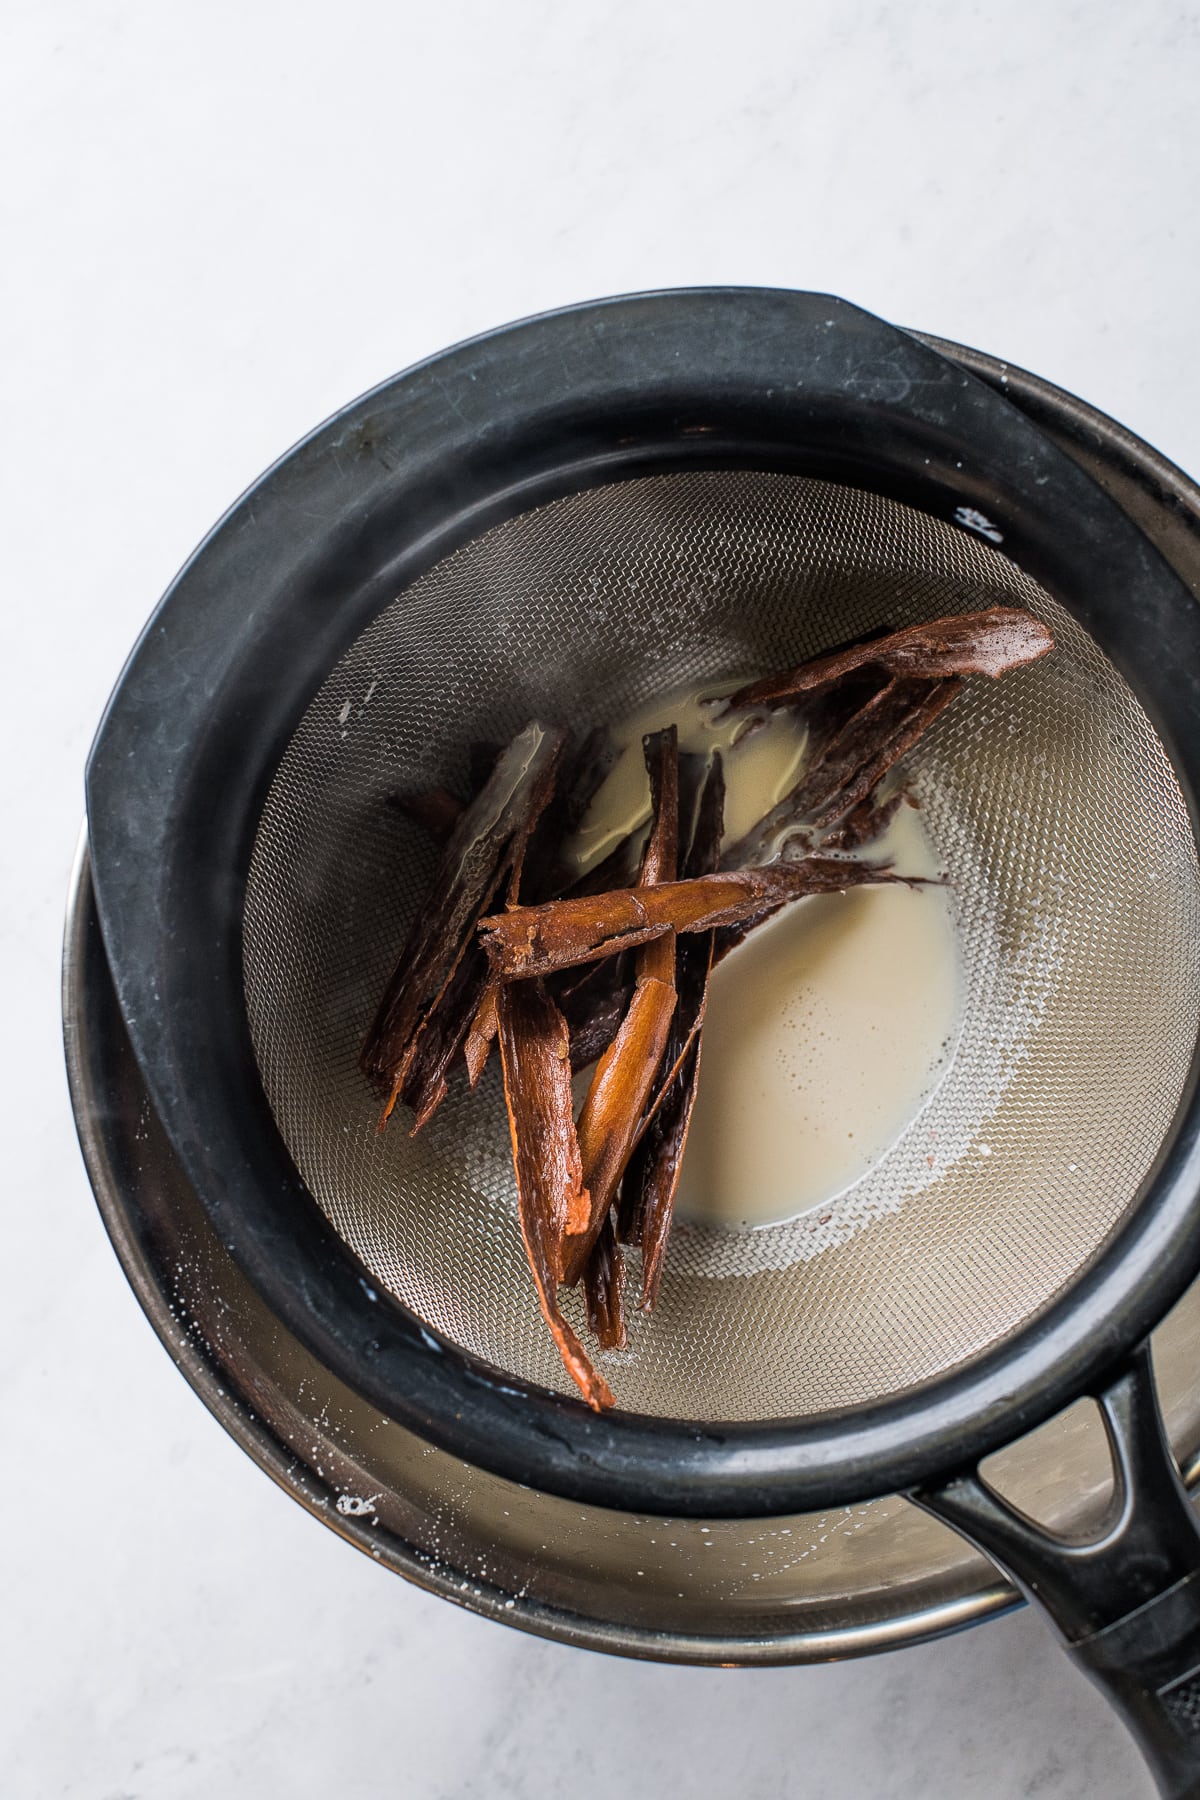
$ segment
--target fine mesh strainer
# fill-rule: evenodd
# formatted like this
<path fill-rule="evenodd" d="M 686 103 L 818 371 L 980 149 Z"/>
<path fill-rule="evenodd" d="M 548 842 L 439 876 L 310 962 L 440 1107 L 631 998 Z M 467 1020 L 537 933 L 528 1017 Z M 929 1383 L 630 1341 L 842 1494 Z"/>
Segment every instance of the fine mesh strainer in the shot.
<path fill-rule="evenodd" d="M 1168 757 L 1128 685 L 1061 605 L 986 541 L 881 496 L 802 477 L 704 470 L 623 482 L 565 497 L 494 527 L 433 567 L 380 614 L 331 672 L 301 720 L 276 771 L 256 835 L 244 906 L 244 989 L 256 1053 L 273 1114 L 306 1185 L 376 1282 L 462 1349 L 524 1380 L 572 1391 L 539 1313 L 520 1235 L 503 1097 L 495 1061 L 474 1096 L 463 1082 L 421 1135 L 377 1131 L 378 1101 L 356 1067 L 364 1030 L 428 885 L 435 855 L 427 838 L 386 803 L 390 792 L 463 779 L 472 741 L 507 741 L 530 716 L 591 727 L 675 688 L 793 664 L 850 635 L 989 605 L 1024 605 L 1053 627 L 1056 654 L 1002 683 L 977 682 L 925 742 L 914 770 L 927 829 L 952 880 L 964 975 L 963 1030 L 951 1071 L 915 1127 L 850 1191 L 792 1224 L 737 1234 L 684 1224 L 674 1235 L 660 1307 L 632 1319 L 630 1350 L 604 1360 L 621 1405 L 631 1411 L 702 1420 L 769 1419 L 834 1410 L 902 1392 L 969 1359 L 1046 1305 L 1098 1248 L 1136 1196 L 1178 1105 L 1200 1020 L 1200 888 L 1188 812 Z"/>
<path fill-rule="evenodd" d="M 595 1504 L 690 1515 L 765 1515 L 905 1489 L 970 1533 L 1053 1611 L 1081 1660 L 1138 1725 L 1168 1792 L 1193 1793 L 1200 1678 L 1195 1530 L 1158 1421 L 1142 1339 L 1200 1265 L 1194 1072 L 1200 898 L 1190 800 L 1200 759 L 1200 630 L 1192 597 L 1115 505 L 1007 403 L 919 342 L 826 297 L 728 292 L 643 297 L 535 320 L 440 358 L 347 410 L 279 465 L 211 538 L 159 608 L 115 695 L 89 765 L 89 826 L 99 915 L 124 1022 L 165 1132 L 215 1226 L 272 1309 L 327 1366 L 392 1416 L 471 1465 Z M 660 1308 L 608 1370 L 624 1411 L 596 1419 L 567 1394 L 541 1332 L 516 1231 L 507 1143 L 495 1088 L 449 1102 L 420 1139 L 374 1134 L 376 1104 L 353 1072 L 360 1036 L 430 869 L 430 852 L 382 802 L 391 789 L 460 776 L 470 740 L 506 736 L 533 714 L 581 725 L 617 716 L 654 691 L 788 663 L 861 630 L 999 602 L 1023 604 L 1053 626 L 1056 654 L 996 687 L 976 683 L 923 744 L 913 769 L 931 837 L 952 875 L 966 986 L 963 1033 L 950 1074 L 923 1117 L 866 1179 L 815 1217 L 742 1237 L 679 1229 Z M 979 1459 L 1084 1391 L 1102 1395 L 1125 1500 L 1100 1545 L 1065 1551 L 1007 1509 L 974 1473 Z"/>

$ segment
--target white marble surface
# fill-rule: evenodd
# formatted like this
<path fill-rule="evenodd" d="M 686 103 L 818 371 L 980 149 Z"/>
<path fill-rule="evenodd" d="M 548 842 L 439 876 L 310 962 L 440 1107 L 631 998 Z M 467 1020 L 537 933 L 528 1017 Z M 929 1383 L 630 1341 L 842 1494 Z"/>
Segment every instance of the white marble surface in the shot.
<path fill-rule="evenodd" d="M 1094 8 L 1061 0 L 672 4 L 667 0 L 268 4 L 263 0 L 12 0 L 0 11 L 3 202 L 3 536 L 4 1030 L 5 1254 L 0 1264 L 2 1792 L 16 1800 L 230 1800 L 574 1794 L 780 1797 L 1125 1800 L 1150 1790 L 1119 1728 L 1028 1615 L 925 1649 L 840 1667 L 730 1674 L 621 1664 L 484 1625 L 387 1577 L 300 1512 L 222 1435 L 159 1350 L 107 1248 L 73 1141 L 58 1043 L 57 938 L 89 738 L 125 651 L 173 570 L 232 497 L 281 449 L 347 398 L 419 355 L 506 318 L 597 293 L 714 280 L 820 287 L 1035 368 L 1115 414 L 1191 470 L 1200 472 L 1200 357 L 1197 353 L 1200 12 L 1194 0 Z"/>

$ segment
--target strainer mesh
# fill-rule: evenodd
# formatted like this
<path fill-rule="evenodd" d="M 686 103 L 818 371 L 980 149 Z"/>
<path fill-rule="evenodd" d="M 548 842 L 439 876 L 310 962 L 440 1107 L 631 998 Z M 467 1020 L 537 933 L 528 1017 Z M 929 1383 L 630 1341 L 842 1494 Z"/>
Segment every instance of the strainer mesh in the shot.
<path fill-rule="evenodd" d="M 266 1092 L 295 1162 L 329 1219 L 372 1275 L 433 1328 L 494 1365 L 545 1386 L 570 1389 L 540 1320 L 517 1226 L 509 1146 L 495 1060 L 474 1096 L 460 1080 L 426 1132 L 410 1140 L 401 1119 L 377 1135 L 378 1103 L 355 1068 L 360 1041 L 434 866 L 429 841 L 384 803 L 388 792 L 440 779 L 462 787 L 469 742 L 510 737 L 531 715 L 581 726 L 613 719 L 679 685 L 781 667 L 864 630 L 1003 602 L 1027 607 L 1055 630 L 1056 653 L 999 684 L 976 680 L 921 745 L 914 767 L 927 831 L 953 881 L 965 989 L 963 1031 L 950 1073 L 904 1137 L 847 1193 L 794 1223 L 738 1234 L 679 1224 L 657 1313 L 633 1316 L 629 1350 L 601 1359 L 623 1408 L 697 1419 L 757 1419 L 820 1412 L 896 1393 L 971 1358 L 1053 1299 L 1119 1223 L 1156 1156 L 1182 1091 L 1200 1020 L 1200 875 L 1183 797 L 1166 753 L 1128 685 L 1066 611 L 1007 558 L 971 534 L 869 493 L 788 475 L 705 471 L 634 480 L 573 495 L 499 525 L 429 570 L 380 615 L 333 670 L 301 721 L 278 768 L 257 833 L 245 903 L 244 972 L 249 1018 Z"/>

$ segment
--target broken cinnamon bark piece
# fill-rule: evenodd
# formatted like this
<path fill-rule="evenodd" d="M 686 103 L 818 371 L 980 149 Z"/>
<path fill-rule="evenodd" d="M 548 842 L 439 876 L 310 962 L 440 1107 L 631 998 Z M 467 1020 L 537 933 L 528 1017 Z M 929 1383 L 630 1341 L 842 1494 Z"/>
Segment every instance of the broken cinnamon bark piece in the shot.
<path fill-rule="evenodd" d="M 860 849 L 872 843 L 885 833 L 902 804 L 910 803 L 908 795 L 900 789 L 885 800 L 879 800 L 874 793 L 858 803 L 833 832 L 823 839 L 823 848 L 830 851 L 848 852 Z"/>
<path fill-rule="evenodd" d="M 665 1050 L 675 1002 L 675 933 L 669 930 L 644 945 L 635 961 L 635 985 L 626 1015 L 597 1066 L 579 1117 L 578 1134 L 585 1181 L 590 1197 L 590 1216 L 583 1234 L 568 1234 L 563 1251 L 563 1279 L 573 1284 L 588 1265 L 601 1230 L 607 1222 Z M 679 827 L 678 738 L 675 726 L 646 736 L 643 745 L 651 791 L 651 825 L 639 875 L 639 891 L 648 892 L 677 874 Z M 620 1316 L 620 1289 L 609 1294 L 609 1306 Z"/>
<path fill-rule="evenodd" d="M 631 1192 L 631 1240 L 639 1243 L 642 1250 L 641 1308 L 650 1311 L 657 1301 L 681 1168 L 696 1095 L 703 1034 L 698 1031 L 689 1041 L 683 1059 L 637 1145 L 626 1170 L 625 1181 Z"/>
<path fill-rule="evenodd" d="M 949 679 L 929 686 L 923 696 L 914 699 L 887 738 L 858 769 L 814 814 L 814 824 L 822 830 L 836 823 L 869 797 L 887 773 L 929 728 L 942 711 L 953 701 L 963 684 L 959 679 Z M 898 698 L 903 699 L 902 690 L 909 684 L 897 682 Z"/>
<path fill-rule="evenodd" d="M 701 1034 L 714 946 L 714 933 L 688 935 L 679 940 L 676 963 L 677 1004 L 656 1092 L 652 1097 L 622 1182 L 618 1236 L 641 1245 L 643 1254 L 641 1306 L 650 1310 L 657 1297 L 681 1165 L 696 1091 L 700 1056 Z M 715 753 L 698 805 L 684 870 L 691 878 L 713 872 L 719 859 L 724 817 L 724 775 L 720 752 Z"/>
<path fill-rule="evenodd" d="M 819 746 L 797 783 L 744 837 L 725 851 L 722 862 L 727 869 L 768 860 L 794 832 L 819 833 L 833 825 L 870 794 L 886 773 L 914 744 L 961 688 L 961 681 L 930 682 L 893 679 L 870 693 L 835 733 Z"/>
<path fill-rule="evenodd" d="M 450 1072 L 461 1048 L 472 1089 L 477 1085 L 497 1030 L 496 986 L 477 942 L 467 947 L 447 987 L 434 1008 L 418 1038 L 409 1070 L 400 1089 L 400 1098 L 414 1111 L 413 1136 L 426 1124 L 446 1096 Z M 545 780 L 545 788 L 533 796 L 526 821 L 515 834 L 508 878 L 508 900 L 511 905 L 518 901 L 526 843 L 553 807 L 559 786 L 552 768 Z M 396 804 L 423 822 L 432 835 L 448 838 L 464 808 L 445 788 L 434 788 L 406 800 L 396 796 Z M 473 761 L 482 748 L 489 769 L 495 766 L 498 754 L 494 745 L 472 746 Z"/>
<path fill-rule="evenodd" d="M 605 727 L 596 727 L 564 751 L 553 797 L 541 817 L 530 846 L 526 896 L 533 902 L 559 896 L 569 885 L 574 875 L 563 860 L 563 847 L 576 832 L 615 761 L 618 750 Z"/>
<path fill-rule="evenodd" d="M 861 769 L 888 747 L 915 707 L 927 699 L 931 687 L 925 682 L 892 679 L 865 699 L 809 765 L 793 794 L 788 797 L 800 817 L 816 814 L 836 800 Z"/>
<path fill-rule="evenodd" d="M 836 857 L 813 855 L 794 862 L 726 871 L 649 888 L 627 889 L 519 908 L 481 920 L 478 927 L 494 971 L 506 980 L 539 976 L 645 944 L 672 930 L 685 933 L 746 924 L 765 910 L 811 894 L 834 892 L 861 884 L 902 879 L 882 869 Z"/>
<path fill-rule="evenodd" d="M 676 944 L 676 980 L 677 1002 L 667 1049 L 638 1132 L 642 1135 L 683 1063 L 703 1021 L 714 944 L 720 933 L 685 933 Z M 723 830 L 725 787 L 722 754 L 715 750 L 709 760 L 708 775 L 694 815 L 693 834 L 682 870 L 686 878 L 715 872 Z M 626 1227 L 630 1217 L 623 1194 L 621 1238 L 626 1242 L 640 1242 L 638 1237 L 628 1235 Z"/>
<path fill-rule="evenodd" d="M 407 1080 L 421 1035 L 442 998 L 505 874 L 519 869 L 528 835 L 548 800 L 565 733 L 533 722 L 502 752 L 484 788 L 458 820 L 442 852 L 428 898 L 413 925 L 359 1056 L 363 1073 L 387 1095 L 385 1119 Z"/>
<path fill-rule="evenodd" d="M 447 1094 L 449 1074 L 468 1036 L 478 1008 L 480 994 L 490 979 L 488 960 L 476 942 L 467 948 L 441 998 L 434 1007 L 418 1037 L 410 1064 L 399 1091 L 399 1098 L 415 1113 L 410 1135 L 415 1135 L 429 1120 Z"/>
<path fill-rule="evenodd" d="M 615 751 L 607 732 L 599 726 L 561 757 L 551 797 L 528 835 L 524 867 L 515 860 L 508 887 L 507 905 L 518 904 L 523 880 L 531 899 L 549 898 L 561 889 L 564 873 L 560 858 L 562 843 L 577 827 L 612 762 Z M 496 998 L 499 980 L 485 971 L 477 982 L 478 1004 L 461 1041 L 471 1089 L 477 1085 L 487 1061 L 497 1028 Z"/>
<path fill-rule="evenodd" d="M 639 887 L 645 888 L 675 880 L 678 873 L 679 827 L 679 776 L 677 727 L 672 726 L 644 737 L 643 746 L 651 792 L 651 827 L 644 851 L 638 879 Z M 660 939 L 646 946 L 637 958 L 637 980 L 653 978 L 673 987 L 675 978 L 675 941 L 673 933 L 668 932 Z"/>
<path fill-rule="evenodd" d="M 557 1289 L 561 1273 L 561 1248 L 565 1233 L 587 1215 L 588 1197 L 582 1183 L 580 1155 L 572 1113 L 568 1036 L 565 1022 L 539 982 L 506 985 L 498 995 L 498 1036 L 517 1190 L 520 1227 L 543 1314 L 567 1370 L 590 1406 L 599 1411 L 613 1405 L 613 1395 L 559 1309 Z"/>
<path fill-rule="evenodd" d="M 478 1083 L 497 1027 L 496 994 L 498 986 L 476 939 L 467 947 L 445 991 L 435 1005 L 417 1039 L 410 1067 L 398 1091 L 415 1115 L 410 1135 L 415 1135 L 425 1125 L 446 1096 L 450 1072 L 461 1050 L 472 1089 Z M 558 762 L 551 759 L 530 795 L 526 815 L 514 833 L 509 852 L 508 904 L 518 903 L 527 849 L 541 817 L 553 800 Z"/>
<path fill-rule="evenodd" d="M 1048 628 L 1022 609 L 998 606 L 983 611 L 953 615 L 918 624 L 811 660 L 791 670 L 751 682 L 730 697 L 730 706 L 781 705 L 870 664 L 884 668 L 890 675 L 910 679 L 940 679 L 954 675 L 980 674 L 996 678 L 1012 669 L 1039 659 L 1053 649 L 1054 639 Z"/>
<path fill-rule="evenodd" d="M 624 1256 L 613 1225 L 613 1215 L 611 1210 L 605 1217 L 583 1272 L 583 1283 L 588 1322 L 602 1350 L 624 1349 L 628 1343 L 623 1299 L 624 1279 Z"/>
<path fill-rule="evenodd" d="M 651 822 L 638 876 L 639 886 L 652 886 L 674 880 L 678 872 L 679 834 L 679 761 L 677 728 L 673 725 L 644 737 L 643 748 L 651 794 Z"/>
<path fill-rule="evenodd" d="M 632 957 L 618 956 L 569 969 L 551 982 L 550 990 L 568 1023 L 573 1073 L 587 1068 L 600 1057 L 615 1037 L 632 997 L 635 976 Z"/>
<path fill-rule="evenodd" d="M 651 976 L 637 979 L 628 1010 L 612 1042 L 598 1063 L 578 1123 L 578 1140 L 590 1205 L 589 1216 L 580 1231 L 568 1232 L 563 1247 L 563 1281 L 573 1285 L 580 1276 L 598 1232 L 611 1205 L 637 1135 L 645 1104 L 664 1053 L 676 999 L 674 986 Z M 504 992 L 522 983 L 506 983 Z"/>

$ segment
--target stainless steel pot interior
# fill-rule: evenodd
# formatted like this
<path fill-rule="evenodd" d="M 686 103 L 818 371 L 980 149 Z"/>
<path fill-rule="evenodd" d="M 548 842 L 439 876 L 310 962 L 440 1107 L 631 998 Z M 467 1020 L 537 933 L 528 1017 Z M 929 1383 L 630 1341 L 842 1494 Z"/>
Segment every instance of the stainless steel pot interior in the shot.
<path fill-rule="evenodd" d="M 572 495 L 498 525 L 432 568 L 379 615 L 332 671 L 299 724 L 271 786 L 255 843 L 244 914 L 244 988 L 263 1083 L 290 1154 L 329 1219 L 377 1280 L 430 1326 L 497 1368 L 544 1386 L 568 1387 L 539 1319 L 517 1229 L 508 1142 L 495 1068 L 473 1097 L 461 1085 L 421 1137 L 375 1129 L 379 1106 L 355 1068 L 360 1039 L 432 871 L 432 847 L 385 803 L 388 792 L 438 779 L 461 785 L 469 743 L 507 737 L 532 715 L 587 727 L 679 686 L 786 665 L 869 628 L 998 603 L 1025 605 L 1054 628 L 1056 653 L 1002 683 L 975 682 L 924 742 L 913 772 L 928 832 L 952 881 L 964 987 L 962 1032 L 950 1072 L 915 1124 L 860 1183 L 797 1222 L 741 1235 L 680 1225 L 658 1311 L 635 1317 L 629 1350 L 604 1361 L 624 1409 L 701 1420 L 786 1418 L 871 1402 L 957 1368 L 1028 1321 L 1070 1284 L 1125 1215 L 1172 1122 L 1200 1024 L 1200 873 L 1186 807 L 1168 757 L 1127 683 L 1064 609 L 989 541 L 872 494 L 801 477 L 709 470 L 621 482 Z"/>

